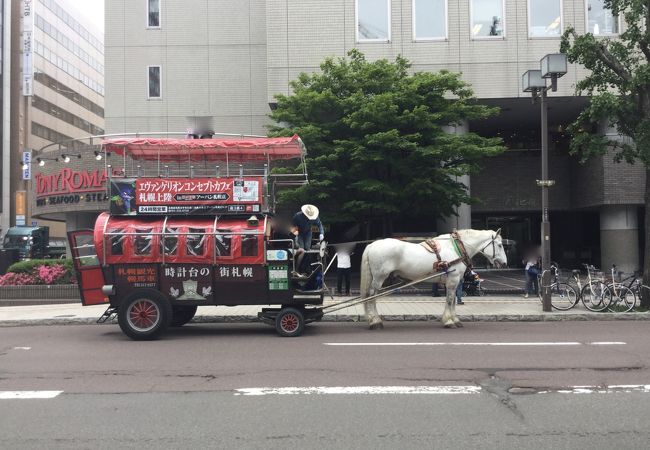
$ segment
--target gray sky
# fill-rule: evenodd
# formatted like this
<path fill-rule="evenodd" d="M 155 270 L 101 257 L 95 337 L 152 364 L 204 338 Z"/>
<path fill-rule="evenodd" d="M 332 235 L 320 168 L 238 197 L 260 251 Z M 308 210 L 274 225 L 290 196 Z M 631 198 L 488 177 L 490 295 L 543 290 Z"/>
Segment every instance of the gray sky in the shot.
<path fill-rule="evenodd" d="M 95 28 L 102 32 L 104 31 L 104 0 L 68 0 L 68 2 L 76 7 L 87 19 L 89 23 L 93 24 Z"/>

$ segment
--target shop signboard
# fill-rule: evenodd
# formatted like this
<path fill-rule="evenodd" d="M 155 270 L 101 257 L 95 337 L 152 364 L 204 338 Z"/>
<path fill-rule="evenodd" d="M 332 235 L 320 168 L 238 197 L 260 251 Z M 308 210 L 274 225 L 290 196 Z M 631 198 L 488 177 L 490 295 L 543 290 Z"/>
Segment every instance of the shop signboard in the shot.
<path fill-rule="evenodd" d="M 262 177 L 232 178 L 189 178 L 167 179 L 157 178 L 111 179 L 110 209 L 111 215 L 199 215 L 260 213 L 262 202 Z"/>

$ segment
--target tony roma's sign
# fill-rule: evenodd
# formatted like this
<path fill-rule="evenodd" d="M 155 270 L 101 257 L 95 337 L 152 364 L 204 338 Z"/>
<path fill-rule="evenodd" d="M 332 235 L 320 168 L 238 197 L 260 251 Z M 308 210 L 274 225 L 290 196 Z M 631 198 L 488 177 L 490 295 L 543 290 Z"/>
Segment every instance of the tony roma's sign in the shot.
<path fill-rule="evenodd" d="M 40 207 L 49 205 L 68 204 L 74 204 L 82 202 L 102 202 L 108 200 L 106 193 L 106 182 L 107 180 L 106 171 L 102 169 L 86 170 L 75 170 L 65 168 L 51 174 L 45 174 L 37 173 L 34 180 L 36 195 L 36 205 Z"/>
<path fill-rule="evenodd" d="M 262 177 L 248 177 L 243 179 L 235 178 L 224 178 L 214 179 L 210 178 L 172 179 L 147 178 L 129 179 L 111 179 L 111 194 L 110 213 L 116 215 L 154 215 L 159 214 L 200 215 L 250 213 L 257 213 L 261 212 L 262 194 Z"/>

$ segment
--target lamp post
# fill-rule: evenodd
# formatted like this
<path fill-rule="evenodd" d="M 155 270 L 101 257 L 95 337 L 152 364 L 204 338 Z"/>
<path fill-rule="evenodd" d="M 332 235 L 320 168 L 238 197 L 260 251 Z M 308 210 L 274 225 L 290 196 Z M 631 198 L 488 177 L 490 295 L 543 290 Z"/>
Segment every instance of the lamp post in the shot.
<path fill-rule="evenodd" d="M 542 189 L 542 210 L 541 233 L 542 263 L 543 274 L 541 282 L 543 311 L 548 312 L 552 311 L 550 286 L 551 282 L 550 264 L 551 258 L 551 245 L 548 188 L 554 185 L 555 181 L 548 178 L 548 124 L 547 115 L 548 111 L 547 100 L 547 93 L 550 89 L 554 93 L 557 89 L 557 79 L 561 77 L 567 73 L 567 58 L 565 54 L 548 54 L 540 60 L 540 70 L 527 70 L 522 77 L 522 84 L 523 92 L 532 92 L 533 102 L 540 97 L 541 115 L 541 179 L 536 182 Z M 545 81 L 550 78 L 552 83 L 548 87 Z"/>

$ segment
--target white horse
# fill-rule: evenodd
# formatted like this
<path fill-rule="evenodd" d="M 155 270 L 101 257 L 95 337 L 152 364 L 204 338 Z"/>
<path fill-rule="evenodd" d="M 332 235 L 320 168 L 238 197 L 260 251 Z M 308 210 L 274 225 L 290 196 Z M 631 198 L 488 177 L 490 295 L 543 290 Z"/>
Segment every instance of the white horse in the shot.
<path fill-rule="evenodd" d="M 434 273 L 434 263 L 438 262 L 437 256 L 422 245 L 389 238 L 376 241 L 367 246 L 363 254 L 361 264 L 361 298 L 372 296 L 378 292 L 387 278 L 392 274 L 408 280 L 418 280 Z M 455 312 L 455 291 L 467 267 L 466 262 L 478 253 L 482 253 L 492 265 L 499 267 L 508 265 L 500 234 L 500 230 L 458 230 L 457 235 L 463 245 L 456 244 L 449 233 L 434 239 L 439 249 L 440 259 L 449 263 L 449 273 L 441 277 L 446 283 L 446 305 L 441 321 L 446 328 L 454 328 L 462 325 Z M 377 312 L 375 299 L 364 303 L 367 320 L 371 329 L 384 328 L 381 317 Z M 468 259 L 463 258 L 463 246 Z"/>

